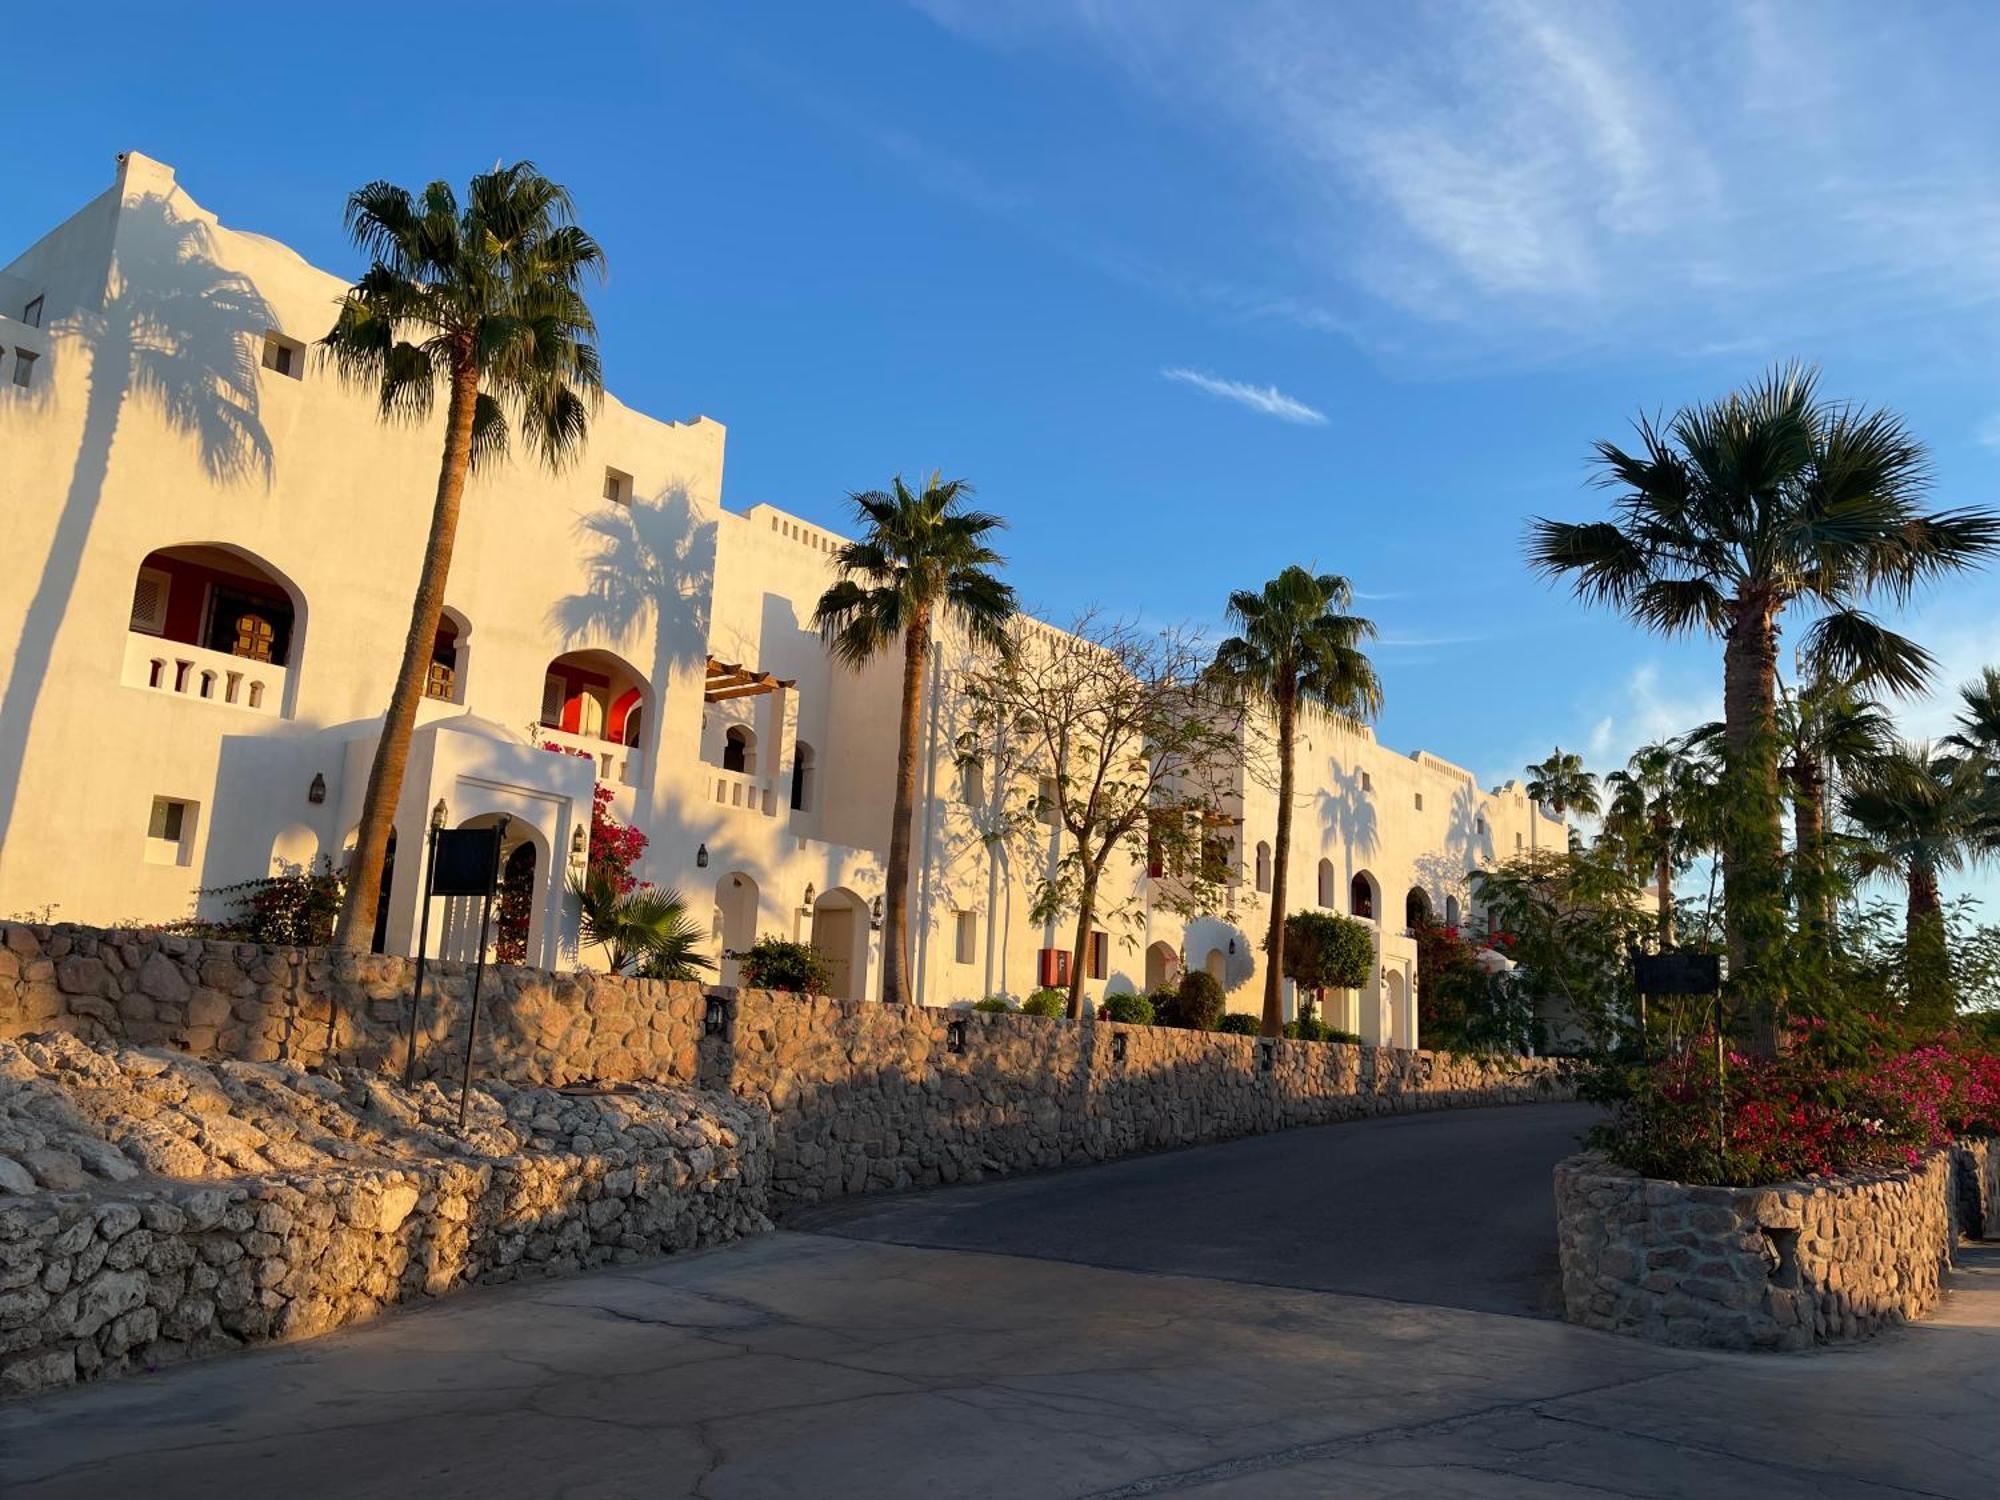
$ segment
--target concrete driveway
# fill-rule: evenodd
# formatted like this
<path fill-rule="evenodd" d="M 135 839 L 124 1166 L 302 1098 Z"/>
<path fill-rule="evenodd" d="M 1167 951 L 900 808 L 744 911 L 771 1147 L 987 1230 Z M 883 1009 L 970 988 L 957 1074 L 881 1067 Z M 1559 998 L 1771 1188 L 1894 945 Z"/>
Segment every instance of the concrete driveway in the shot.
<path fill-rule="evenodd" d="M 1429 1116 L 1302 1132 L 1056 1176 L 842 1209 L 799 1231 L 640 1268 L 474 1294 L 314 1341 L 0 1408 L 0 1493 L 12 1496 L 404 1495 L 761 1496 L 1753 1496 L 1768 1499 L 2000 1494 L 2000 1265 L 1969 1267 L 1937 1321 L 1855 1348 L 1798 1357 L 1669 1352 L 1521 1314 L 1541 1307 L 1511 1212 L 1486 1222 L 1437 1208 L 1457 1250 L 1440 1262 L 1400 1213 L 1427 1214 L 1456 1190 L 1450 1173 L 1505 1136 L 1519 1153 L 1564 1146 L 1578 1111 L 1539 1108 Z M 1234 1241 L 1249 1275 L 1187 1274 L 1176 1258 L 1208 1264 Z M 1253 1241 L 1301 1213 L 1319 1229 L 1255 1255 Z M 1009 1253 L 886 1241 L 923 1236 L 937 1242 L 996 1238 Z M 1253 1212 L 1282 1189 L 1294 1206 Z"/>

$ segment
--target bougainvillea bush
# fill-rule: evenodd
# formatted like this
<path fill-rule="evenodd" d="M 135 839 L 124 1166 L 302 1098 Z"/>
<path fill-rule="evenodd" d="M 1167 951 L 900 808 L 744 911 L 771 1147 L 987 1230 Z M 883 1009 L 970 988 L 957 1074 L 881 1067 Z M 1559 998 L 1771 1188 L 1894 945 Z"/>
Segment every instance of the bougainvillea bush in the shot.
<path fill-rule="evenodd" d="M 1775 1058 L 1762 1060 L 1728 1052 L 1719 1063 L 1711 1040 L 1648 1066 L 1605 1072 L 1591 1092 L 1612 1107 L 1612 1120 L 1593 1131 L 1592 1143 L 1621 1164 L 1650 1177 L 1738 1186 L 1902 1167 L 1962 1135 L 2000 1133 L 2000 1056 L 1978 1039 L 1954 1033 L 1911 1036 L 1877 1025 L 1871 1039 L 1835 1038 L 1822 1023 L 1799 1023 Z"/>

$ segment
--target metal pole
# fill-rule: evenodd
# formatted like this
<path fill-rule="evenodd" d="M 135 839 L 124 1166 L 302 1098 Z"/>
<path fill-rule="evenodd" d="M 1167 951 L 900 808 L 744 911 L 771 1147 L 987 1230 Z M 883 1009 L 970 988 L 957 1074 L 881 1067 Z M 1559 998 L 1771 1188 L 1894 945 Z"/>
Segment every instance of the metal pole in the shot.
<path fill-rule="evenodd" d="M 463 1065 L 458 1114 L 458 1132 L 464 1132 L 479 1011 L 480 992 L 486 958 L 486 948 L 495 888 L 499 875 L 505 834 L 512 818 L 503 815 L 495 829 L 493 865 L 485 894 L 475 968 L 474 984 L 470 1001 L 468 1033 Z"/>
<path fill-rule="evenodd" d="M 422 891 L 422 910 L 420 916 L 419 951 L 417 955 L 403 1080 L 406 1088 L 413 1085 L 414 1065 L 420 1021 L 420 1012 L 427 961 L 428 924 L 433 898 L 435 859 L 439 830 L 434 823 L 428 833 L 427 854 Z"/>

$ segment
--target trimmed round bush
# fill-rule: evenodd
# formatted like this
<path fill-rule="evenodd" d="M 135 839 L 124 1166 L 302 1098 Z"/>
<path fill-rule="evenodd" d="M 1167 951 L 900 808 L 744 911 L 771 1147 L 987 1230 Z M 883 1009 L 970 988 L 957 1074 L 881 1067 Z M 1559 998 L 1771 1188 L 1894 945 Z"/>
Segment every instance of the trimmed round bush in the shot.
<path fill-rule="evenodd" d="M 1220 982 L 1204 970 L 1190 970 L 1182 976 L 1167 1012 L 1157 1017 L 1162 1023 L 1184 1029 L 1203 1031 L 1214 1030 L 1224 1008 L 1224 994 Z"/>
<path fill-rule="evenodd" d="M 1067 995 L 1062 989 L 1044 988 L 1036 991 L 1023 1001 L 1020 1008 L 1021 1014 L 1047 1018 L 1062 1018 L 1067 1012 Z"/>
<path fill-rule="evenodd" d="M 1099 1015 L 1109 1021 L 1127 1024 L 1148 1025 L 1155 1021 L 1155 1006 L 1148 997 L 1137 993 L 1123 992 L 1107 996 L 1099 1008 Z"/>
<path fill-rule="evenodd" d="M 1261 1024 L 1258 1017 L 1246 1012 L 1229 1012 L 1221 1017 L 1215 1029 L 1224 1034 L 1251 1036 L 1259 1035 L 1261 1031 Z"/>
<path fill-rule="evenodd" d="M 1287 1038 L 1312 1041 L 1322 1041 L 1327 1039 L 1328 1029 L 1316 1015 L 1307 1015 L 1288 1023 L 1284 1027 L 1284 1034 Z"/>

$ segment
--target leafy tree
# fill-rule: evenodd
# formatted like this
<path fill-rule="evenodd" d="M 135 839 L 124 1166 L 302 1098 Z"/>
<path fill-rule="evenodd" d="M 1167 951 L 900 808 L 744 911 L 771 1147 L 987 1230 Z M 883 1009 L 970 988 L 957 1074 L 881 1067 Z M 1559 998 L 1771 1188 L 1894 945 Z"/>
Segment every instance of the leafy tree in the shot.
<path fill-rule="evenodd" d="M 643 884 L 621 890 L 607 865 L 595 865 L 572 879 L 570 889 L 579 902 L 581 939 L 587 944 L 604 946 L 612 974 L 640 973 L 649 978 L 692 980 L 713 968 L 713 963 L 700 950 L 705 936 L 676 892 Z"/>
<path fill-rule="evenodd" d="M 1301 1009 L 1302 1018 L 1323 1005 L 1325 992 L 1330 988 L 1363 989 L 1375 964 L 1375 944 L 1372 929 L 1358 920 L 1314 908 L 1291 913 L 1285 920 L 1283 959 L 1286 977 L 1312 998 Z"/>
<path fill-rule="evenodd" d="M 727 954 L 740 961 L 740 982 L 743 987 L 824 996 L 831 982 L 831 970 L 824 956 L 809 944 L 768 936 L 759 938 L 749 949 Z"/>
<path fill-rule="evenodd" d="M 1153 909 L 1195 915 L 1213 908 L 1218 874 L 1198 859 L 1200 831 L 1216 816 L 1231 785 L 1239 746 L 1240 701 L 1211 676 L 1200 639 L 1179 630 L 1152 631 L 1086 614 L 1063 634 L 1037 628 L 1019 631 L 1013 650 L 964 678 L 976 740 L 1009 732 L 1029 748 L 1023 764 L 1047 772 L 1048 800 L 1040 792 L 1008 819 L 1007 835 L 1032 847 L 1042 843 L 1052 822 L 1068 834 L 1058 861 L 1038 873 L 1031 922 L 1051 922 L 1065 910 L 1076 914 L 1067 1012 L 1080 1017 L 1088 942 L 1105 921 L 1132 927 L 1145 915 L 1137 893 L 1107 913 L 1105 871 L 1121 856 L 1134 865 L 1155 855 L 1180 878 L 1153 882 L 1148 891 Z"/>
<path fill-rule="evenodd" d="M 1909 1015 L 1928 1024 L 1947 1024 L 1956 1009 L 1938 877 L 1992 857 L 1992 807 L 1984 757 L 1947 754 L 1924 742 L 1904 743 L 1874 762 L 1865 779 L 1843 798 L 1844 811 L 1864 835 L 1854 848 L 1854 860 L 1861 875 L 1893 874 L 1904 881 L 1907 893 L 1905 948 Z"/>
<path fill-rule="evenodd" d="M 1628 760 L 1626 768 L 1608 773 L 1603 780 L 1610 799 L 1604 815 L 1604 836 L 1623 852 L 1627 869 L 1636 876 L 1649 873 L 1654 882 L 1658 943 L 1663 950 L 1674 943 L 1674 879 L 1689 857 L 1683 824 L 1694 796 L 1693 771 L 1681 746 L 1669 740 L 1641 746 Z"/>
<path fill-rule="evenodd" d="M 1215 670 L 1274 713 L 1279 773 L 1262 1030 L 1273 1038 L 1282 1032 L 1282 988 L 1287 882 L 1295 791 L 1295 733 L 1300 706 L 1315 709 L 1337 722 L 1358 726 L 1379 711 L 1383 692 L 1362 646 L 1376 635 L 1372 622 L 1350 614 L 1353 590 L 1346 579 L 1332 574 L 1316 575 L 1294 564 L 1258 590 L 1232 593 L 1227 612 L 1239 633 L 1220 644 Z"/>
<path fill-rule="evenodd" d="M 962 506 L 973 490 L 968 482 L 933 473 L 921 492 L 912 492 L 898 475 L 889 490 L 851 494 L 864 535 L 841 548 L 833 560 L 843 576 L 819 599 L 813 622 L 840 661 L 855 669 L 898 645 L 904 655 L 893 810 L 886 861 L 882 1001 L 891 1004 L 908 1001 L 910 851 L 926 658 L 938 626 L 949 620 L 978 644 L 1002 653 L 1011 645 L 1006 629 L 1016 610 L 1014 592 L 994 574 L 1003 561 L 987 540 L 1005 524 L 998 516 Z"/>
<path fill-rule="evenodd" d="M 1527 794 L 1534 801 L 1552 809 L 1560 819 L 1572 811 L 1587 817 L 1596 816 L 1600 809 L 1596 777 L 1585 769 L 1581 756 L 1561 751 L 1559 744 L 1549 758 L 1525 767 L 1530 777 L 1526 787 Z"/>
<path fill-rule="evenodd" d="M 1540 519 L 1533 522 L 1528 555 L 1537 571 L 1570 579 L 1580 597 L 1614 606 L 1663 634 L 1707 632 L 1723 639 L 1725 752 L 1733 815 L 1722 847 L 1733 982 L 1753 1051 L 1774 1052 L 1780 994 L 1760 968 L 1782 940 L 1776 669 L 1779 620 L 1801 602 L 1820 611 L 1803 642 L 1812 670 L 1905 694 L 1923 687 L 1931 660 L 1917 644 L 1889 630 L 1860 607 L 1874 595 L 1901 601 L 1926 580 L 1971 566 L 2000 546 L 2000 516 L 1985 510 L 1925 511 L 1920 506 L 1930 477 L 1924 449 L 1894 414 L 1823 400 L 1812 368 L 1780 367 L 1749 389 L 1679 410 L 1663 427 L 1641 416 L 1636 453 L 1602 441 L 1596 447 L 1603 481 L 1618 492 L 1611 520 L 1579 524 Z"/>
<path fill-rule="evenodd" d="M 574 224 L 569 194 L 524 161 L 473 178 L 463 207 L 447 183 L 433 181 L 419 196 L 381 180 L 358 189 L 347 199 L 346 228 L 372 265 L 347 291 L 321 350 L 344 379 L 375 388 L 384 419 L 419 420 L 428 416 L 442 386 L 445 394 L 444 445 L 429 533 L 401 661 L 373 758 L 336 943 L 356 951 L 368 947 L 374 927 L 384 858 L 443 607 L 466 478 L 472 467 L 502 458 L 517 428 L 547 465 L 560 468 L 579 448 L 602 385 L 592 317 L 581 290 L 586 279 L 602 275 L 603 259 L 597 244 Z"/>

